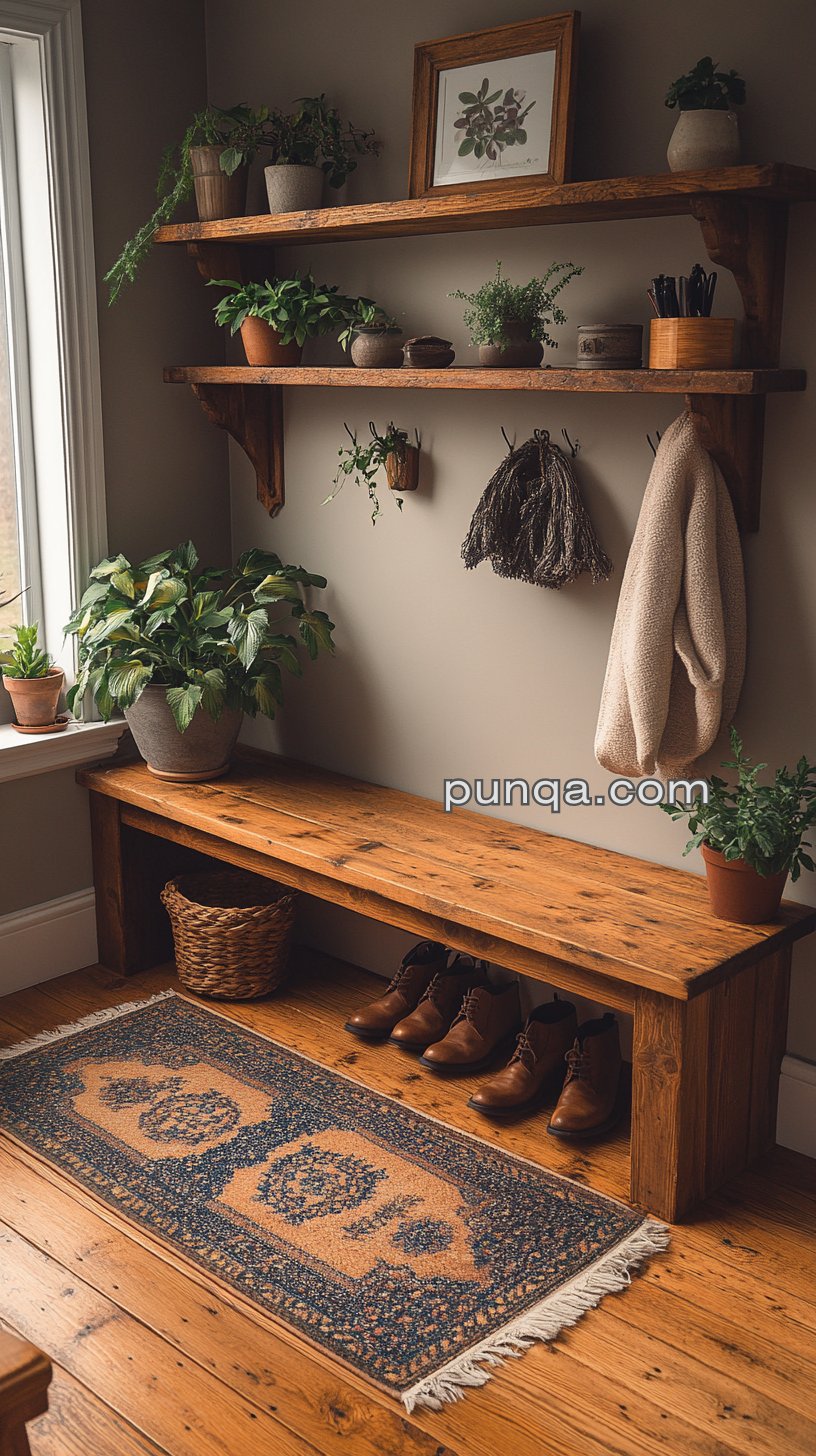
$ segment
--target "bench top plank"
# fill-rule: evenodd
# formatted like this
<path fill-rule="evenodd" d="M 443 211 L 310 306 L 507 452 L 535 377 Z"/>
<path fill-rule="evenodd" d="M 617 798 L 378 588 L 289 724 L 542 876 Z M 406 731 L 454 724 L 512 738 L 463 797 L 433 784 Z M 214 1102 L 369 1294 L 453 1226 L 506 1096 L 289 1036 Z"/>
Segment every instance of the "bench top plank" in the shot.
<path fill-rule="evenodd" d="M 116 763 L 79 771 L 78 780 L 89 789 L 134 806 L 151 815 L 241 845 L 266 857 L 485 934 L 502 941 L 609 977 L 618 982 L 682 999 L 816 929 L 816 909 L 787 901 L 774 925 L 734 926 L 710 916 L 703 878 L 485 815 L 458 810 L 448 814 L 433 801 L 268 754 L 242 752 L 227 778 L 200 785 L 166 783 L 149 774 L 143 763 Z"/>

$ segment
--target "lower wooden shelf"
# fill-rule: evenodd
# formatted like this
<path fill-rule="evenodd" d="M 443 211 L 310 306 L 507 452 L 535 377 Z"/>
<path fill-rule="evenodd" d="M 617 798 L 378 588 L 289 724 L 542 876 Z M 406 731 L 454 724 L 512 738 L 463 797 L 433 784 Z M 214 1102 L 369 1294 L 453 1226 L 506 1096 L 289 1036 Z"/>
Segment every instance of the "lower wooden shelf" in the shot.
<path fill-rule="evenodd" d="M 266 367 L 220 366 L 167 366 L 164 371 L 164 382 L 197 385 L 218 384 L 361 388 L 544 391 L 590 393 L 644 393 L 751 396 L 803 390 L 806 386 L 806 371 L 794 369 L 669 370 L 612 370 L 569 368 L 502 369 L 477 367 L 372 369 L 326 366 Z"/>
<path fill-rule="evenodd" d="M 598 1143 L 566 1144 L 546 1133 L 550 1107 L 514 1124 L 493 1123 L 467 1107 L 468 1098 L 489 1073 L 474 1077 L 438 1078 L 420 1066 L 417 1058 L 387 1043 L 365 1043 L 343 1029 L 349 1012 L 384 992 L 383 979 L 326 955 L 302 950 L 296 954 L 296 966 L 290 983 L 271 999 L 254 1002 L 229 1002 L 217 1007 L 232 1019 L 372 1089 L 448 1125 L 628 1203 L 630 1196 L 630 1145 L 628 1121 Z"/>

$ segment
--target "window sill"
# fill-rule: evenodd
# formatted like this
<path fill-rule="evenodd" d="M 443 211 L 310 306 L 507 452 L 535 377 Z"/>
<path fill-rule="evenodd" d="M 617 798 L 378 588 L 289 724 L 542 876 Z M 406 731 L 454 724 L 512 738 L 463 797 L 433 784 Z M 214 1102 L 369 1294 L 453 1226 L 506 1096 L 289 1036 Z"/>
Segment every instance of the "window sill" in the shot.
<path fill-rule="evenodd" d="M 126 727 L 124 720 L 118 720 L 108 723 L 70 724 L 63 733 L 39 736 L 20 735 L 10 724 L 0 725 L 0 782 L 24 778 L 103 759 L 114 755 L 120 738 Z"/>

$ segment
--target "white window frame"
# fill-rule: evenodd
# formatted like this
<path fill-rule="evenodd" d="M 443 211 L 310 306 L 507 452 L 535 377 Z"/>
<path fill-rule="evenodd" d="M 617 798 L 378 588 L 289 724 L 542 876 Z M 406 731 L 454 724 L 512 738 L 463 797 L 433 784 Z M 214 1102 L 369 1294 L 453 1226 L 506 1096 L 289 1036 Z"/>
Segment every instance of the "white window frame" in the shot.
<path fill-rule="evenodd" d="M 35 472 L 40 484 L 36 533 L 24 507 L 22 525 L 30 551 L 36 545 L 39 568 L 33 568 L 30 616 L 39 615 L 48 648 L 71 681 L 76 669 L 73 638 L 64 644 L 62 629 L 86 583 L 89 570 L 107 551 L 101 396 L 89 154 L 80 0 L 0 0 L 0 39 L 12 41 L 15 94 L 28 87 L 26 108 L 16 106 L 18 163 L 23 174 L 34 168 L 47 185 L 20 190 L 20 252 L 26 288 L 26 320 L 30 354 L 38 359 L 36 373 L 30 377 L 32 401 L 31 428 Z M 124 725 L 90 723 L 49 738 L 23 739 L 7 726 L 0 727 L 0 779 L 22 773 L 31 773 L 78 760 L 80 734 L 88 744 L 87 757 L 96 758 L 113 749 Z M 41 115 L 32 114 L 33 85 L 40 84 Z"/>

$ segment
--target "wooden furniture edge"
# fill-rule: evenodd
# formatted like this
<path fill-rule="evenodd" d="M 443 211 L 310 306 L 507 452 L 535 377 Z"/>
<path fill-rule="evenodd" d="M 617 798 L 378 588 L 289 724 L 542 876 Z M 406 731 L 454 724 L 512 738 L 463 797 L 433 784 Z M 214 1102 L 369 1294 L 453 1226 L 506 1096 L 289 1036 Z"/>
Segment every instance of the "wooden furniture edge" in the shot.
<path fill-rule="evenodd" d="M 48 1405 L 48 1388 L 52 1379 L 51 1362 L 41 1350 L 12 1331 L 0 1326 L 0 1451 L 5 1456 L 22 1456 L 30 1451 L 25 1428 L 27 1424 L 46 1412 Z"/>
<path fill-rule="evenodd" d="M 572 368 L 498 369 L 466 366 L 427 370 L 407 367 L 388 369 L 370 369 L 342 366 L 306 366 L 272 367 L 240 365 L 167 365 L 163 372 L 164 383 L 191 384 L 196 390 L 206 386 L 249 386 L 474 390 L 635 394 L 646 393 L 748 397 L 760 397 L 769 393 L 802 392 L 808 382 L 805 370 L 776 368 L 735 368 L 727 370 L 650 369 L 614 370 Z"/>

